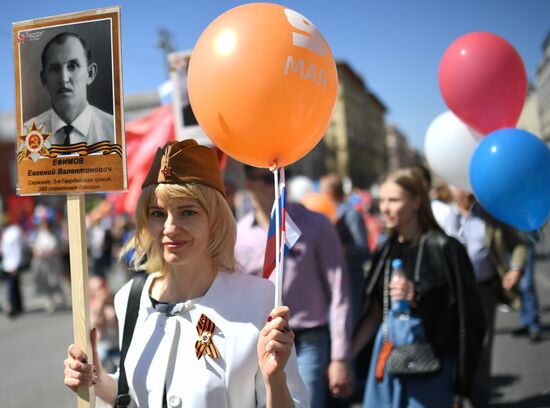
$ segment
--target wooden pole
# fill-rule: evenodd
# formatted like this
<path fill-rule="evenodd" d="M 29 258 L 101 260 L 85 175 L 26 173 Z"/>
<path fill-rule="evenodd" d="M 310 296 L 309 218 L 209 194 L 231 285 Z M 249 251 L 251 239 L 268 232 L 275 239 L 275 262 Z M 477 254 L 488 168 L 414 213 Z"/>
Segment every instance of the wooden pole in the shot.
<path fill-rule="evenodd" d="M 92 351 L 90 337 L 90 318 L 89 307 L 88 272 L 87 241 L 85 219 L 85 210 L 84 206 L 85 198 L 84 194 L 67 194 L 67 201 L 68 228 L 69 238 L 72 303 L 74 343 L 80 347 L 85 351 L 88 357 L 88 363 L 93 363 Z M 77 408 L 92 408 L 95 406 L 94 401 L 93 388 L 83 387 L 79 387 L 77 395 Z"/>

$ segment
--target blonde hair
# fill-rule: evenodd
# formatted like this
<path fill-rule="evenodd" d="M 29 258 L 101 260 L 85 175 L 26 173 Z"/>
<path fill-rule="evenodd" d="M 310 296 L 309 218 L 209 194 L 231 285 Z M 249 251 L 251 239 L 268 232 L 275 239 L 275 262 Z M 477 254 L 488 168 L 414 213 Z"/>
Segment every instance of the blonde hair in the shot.
<path fill-rule="evenodd" d="M 135 250 L 131 265 L 135 270 L 144 270 L 148 273 L 158 271 L 162 273 L 166 264 L 160 246 L 156 244 L 155 239 L 149 232 L 149 208 L 156 195 L 159 201 L 167 203 L 176 198 L 190 198 L 197 199 L 206 213 L 209 223 L 209 244 L 207 248 L 212 259 L 212 263 L 217 270 L 235 271 L 236 265 L 234 250 L 236 239 L 236 223 L 232 213 L 225 199 L 220 192 L 213 188 L 200 184 L 189 183 L 185 184 L 161 184 L 148 186 L 143 189 L 138 201 L 135 216 L 136 232 L 121 251 L 121 258 L 130 251 Z"/>
<path fill-rule="evenodd" d="M 383 183 L 392 182 L 398 185 L 414 198 L 419 198 L 420 204 L 417 212 L 418 222 L 423 233 L 429 231 L 437 231 L 442 232 L 441 228 L 434 217 L 431 207 L 431 201 L 420 171 L 415 168 L 404 168 L 393 171 L 384 178 Z"/>

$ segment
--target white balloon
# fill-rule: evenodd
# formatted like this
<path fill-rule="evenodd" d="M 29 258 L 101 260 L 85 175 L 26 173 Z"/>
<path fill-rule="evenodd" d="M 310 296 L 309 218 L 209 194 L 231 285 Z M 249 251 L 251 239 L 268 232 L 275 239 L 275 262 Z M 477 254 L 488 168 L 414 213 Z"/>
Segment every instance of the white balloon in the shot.
<path fill-rule="evenodd" d="M 315 191 L 315 189 L 313 181 L 307 177 L 302 175 L 297 176 L 292 178 L 287 182 L 287 189 L 288 193 L 287 197 L 289 201 L 298 203 L 301 202 L 302 197 L 306 195 Z"/>
<path fill-rule="evenodd" d="M 470 182 L 469 171 L 470 161 L 473 154 L 483 136 L 467 126 L 456 116 L 450 111 L 446 111 L 435 118 L 427 129 L 425 140 L 425 153 L 428 163 L 433 170 L 448 183 L 468 191 L 473 191 Z"/>

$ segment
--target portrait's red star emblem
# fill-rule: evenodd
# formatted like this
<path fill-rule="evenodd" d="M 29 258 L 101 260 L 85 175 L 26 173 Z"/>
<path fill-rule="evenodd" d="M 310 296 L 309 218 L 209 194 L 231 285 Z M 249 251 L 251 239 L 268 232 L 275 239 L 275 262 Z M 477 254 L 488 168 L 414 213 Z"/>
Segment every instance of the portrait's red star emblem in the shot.
<path fill-rule="evenodd" d="M 171 175 L 171 167 L 166 166 L 165 165 L 161 171 L 161 172 L 165 178 Z"/>
<path fill-rule="evenodd" d="M 48 154 L 48 150 L 44 144 L 48 137 L 51 136 L 51 132 L 43 132 L 44 124 L 39 127 L 37 127 L 35 122 L 33 121 L 30 129 L 26 129 L 26 133 L 17 137 L 21 141 L 18 145 L 18 160 L 20 161 L 30 156 L 35 162 L 38 158 L 38 156 L 45 156 Z"/>

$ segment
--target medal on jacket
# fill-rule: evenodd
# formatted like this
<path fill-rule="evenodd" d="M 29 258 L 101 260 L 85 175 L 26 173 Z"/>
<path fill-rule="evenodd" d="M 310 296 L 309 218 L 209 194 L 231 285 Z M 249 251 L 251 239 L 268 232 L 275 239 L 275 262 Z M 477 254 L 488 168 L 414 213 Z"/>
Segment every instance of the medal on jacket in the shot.
<path fill-rule="evenodd" d="M 197 340 L 195 344 L 195 348 L 197 359 L 200 359 L 203 355 L 205 353 L 213 358 L 219 358 L 219 353 L 214 343 L 212 338 L 214 333 L 215 325 L 205 314 L 201 314 L 198 322 L 196 328 L 197 328 L 198 336 Z"/>

